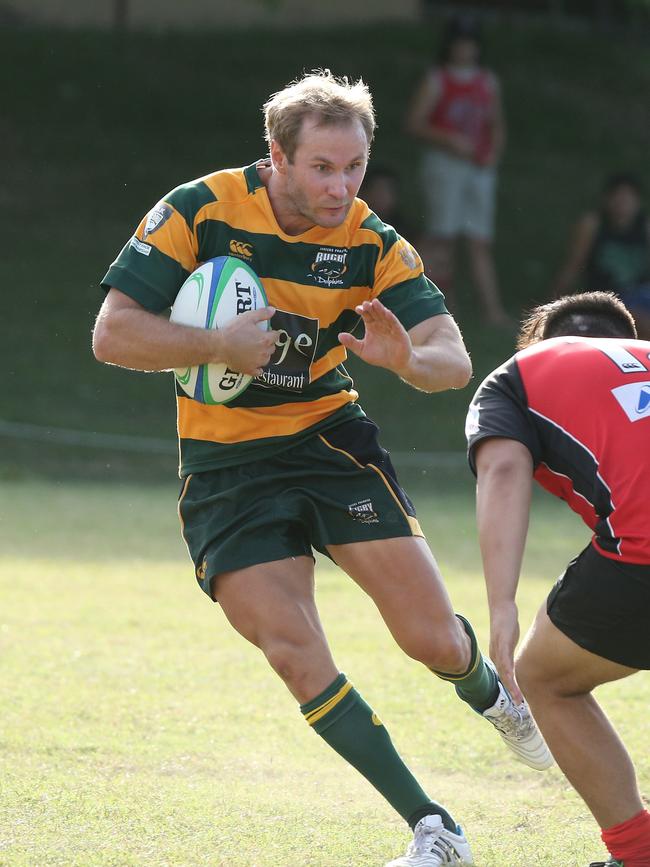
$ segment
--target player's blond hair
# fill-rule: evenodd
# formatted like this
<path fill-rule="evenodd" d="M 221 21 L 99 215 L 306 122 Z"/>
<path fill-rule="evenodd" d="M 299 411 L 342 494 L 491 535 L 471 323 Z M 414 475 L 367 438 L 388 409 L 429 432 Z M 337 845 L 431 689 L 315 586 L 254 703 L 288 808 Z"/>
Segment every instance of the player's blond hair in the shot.
<path fill-rule="evenodd" d="M 291 163 L 294 157 L 304 119 L 308 116 L 316 116 L 318 125 L 325 126 L 349 124 L 357 119 L 362 124 L 369 146 L 373 140 L 376 124 L 372 98 L 368 86 L 360 79 L 354 82 L 345 77 L 335 77 L 329 69 L 317 69 L 293 81 L 281 90 L 273 94 L 263 106 L 265 121 L 265 137 L 269 145 L 272 140 L 276 141 Z"/>

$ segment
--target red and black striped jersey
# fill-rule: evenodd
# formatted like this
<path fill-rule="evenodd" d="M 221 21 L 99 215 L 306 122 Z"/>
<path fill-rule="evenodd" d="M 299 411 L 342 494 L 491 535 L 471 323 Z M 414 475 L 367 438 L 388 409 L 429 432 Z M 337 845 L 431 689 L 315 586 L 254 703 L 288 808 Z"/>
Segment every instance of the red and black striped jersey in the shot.
<path fill-rule="evenodd" d="M 607 557 L 633 563 L 650 564 L 650 342 L 605 338 L 564 337 L 545 340 L 518 353 L 484 380 L 470 404 L 466 426 L 470 465 L 475 472 L 474 451 L 478 443 L 489 436 L 516 439 L 528 448 L 533 458 L 535 479 L 547 490 L 566 501 L 594 532 L 593 542 L 598 551 Z"/>

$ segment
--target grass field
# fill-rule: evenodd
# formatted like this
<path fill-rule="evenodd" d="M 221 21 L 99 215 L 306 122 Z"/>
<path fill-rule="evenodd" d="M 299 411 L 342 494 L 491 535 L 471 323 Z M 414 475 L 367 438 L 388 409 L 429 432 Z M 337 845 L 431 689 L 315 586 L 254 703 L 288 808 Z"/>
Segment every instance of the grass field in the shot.
<path fill-rule="evenodd" d="M 147 486 L 127 482 L 110 485 L 4 479 L 1 505 L 0 618 L 2 776 L 0 780 L 0 864 L 4 867 L 131 865 L 142 867 L 379 867 L 402 850 L 408 840 L 403 824 L 377 794 L 307 729 L 292 699 L 255 651 L 229 630 L 220 611 L 197 590 L 175 522 L 175 484 Z M 396 743 L 433 796 L 445 802 L 467 828 L 479 867 L 583 867 L 602 852 L 594 823 L 557 770 L 541 776 L 510 760 L 494 732 L 457 701 L 452 690 L 403 657 L 394 646 L 368 599 L 339 572 L 324 562 L 318 564 L 318 598 L 337 661 L 387 724 Z M 420 513 L 458 608 L 472 618 L 485 644 L 486 615 L 477 559 L 469 483 L 416 493 Z M 546 497 L 536 506 L 521 597 L 522 623 L 527 624 L 563 563 L 585 540 L 585 531 Z M 649 721 L 650 680 L 642 676 L 602 689 L 601 698 L 630 748 L 645 792 L 650 793 Z"/>

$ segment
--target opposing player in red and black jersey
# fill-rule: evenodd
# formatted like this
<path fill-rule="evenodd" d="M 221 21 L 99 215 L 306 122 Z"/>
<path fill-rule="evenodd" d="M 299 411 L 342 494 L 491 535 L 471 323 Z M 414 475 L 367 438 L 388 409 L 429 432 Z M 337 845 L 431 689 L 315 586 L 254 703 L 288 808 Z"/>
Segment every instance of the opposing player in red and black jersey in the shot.
<path fill-rule="evenodd" d="M 643 808 L 633 765 L 621 742 L 591 693 L 598 686 L 650 668 L 650 421 L 650 342 L 637 340 L 634 320 L 623 304 L 611 293 L 592 292 L 563 298 L 535 309 L 522 326 L 518 353 L 489 376 L 478 389 L 468 412 L 467 425 L 470 464 L 477 476 L 478 527 L 491 617 L 490 655 L 514 699 L 520 701 L 522 689 L 557 762 L 596 818 L 612 858 L 605 864 L 644 867 L 650 866 L 650 814 Z M 569 565 L 543 605 L 514 665 L 514 653 L 520 634 L 515 601 L 527 531 L 533 478 L 577 512 L 594 532 L 590 544 Z"/>

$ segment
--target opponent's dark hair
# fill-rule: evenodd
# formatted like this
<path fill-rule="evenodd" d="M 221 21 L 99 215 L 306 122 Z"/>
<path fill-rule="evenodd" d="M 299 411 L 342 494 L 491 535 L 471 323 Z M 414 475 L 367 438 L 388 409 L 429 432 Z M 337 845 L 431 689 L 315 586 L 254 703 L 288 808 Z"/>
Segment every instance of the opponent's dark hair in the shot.
<path fill-rule="evenodd" d="M 637 332 L 633 317 L 623 303 L 613 292 L 593 291 L 565 296 L 532 309 L 522 321 L 515 348 L 520 350 L 543 340 L 554 337 L 565 336 L 636 338 Z"/>

